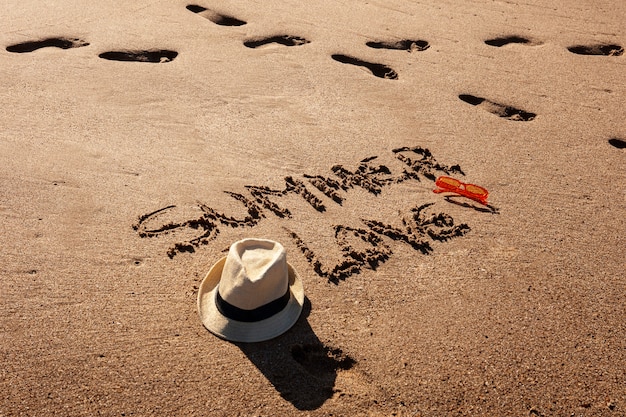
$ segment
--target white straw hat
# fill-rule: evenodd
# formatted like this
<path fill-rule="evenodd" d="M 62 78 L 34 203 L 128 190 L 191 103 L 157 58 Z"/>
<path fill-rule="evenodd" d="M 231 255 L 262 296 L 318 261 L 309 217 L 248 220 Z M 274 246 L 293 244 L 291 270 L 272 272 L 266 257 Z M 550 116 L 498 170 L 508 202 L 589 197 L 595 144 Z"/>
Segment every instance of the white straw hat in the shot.
<path fill-rule="evenodd" d="M 198 293 L 198 311 L 204 326 L 215 335 L 234 342 L 257 342 L 271 339 L 285 332 L 295 324 L 303 308 L 304 296 L 302 281 L 293 267 L 287 263 L 285 249 L 279 242 L 261 239 L 243 239 L 232 244 L 227 255 L 212 266 L 200 286 Z"/>

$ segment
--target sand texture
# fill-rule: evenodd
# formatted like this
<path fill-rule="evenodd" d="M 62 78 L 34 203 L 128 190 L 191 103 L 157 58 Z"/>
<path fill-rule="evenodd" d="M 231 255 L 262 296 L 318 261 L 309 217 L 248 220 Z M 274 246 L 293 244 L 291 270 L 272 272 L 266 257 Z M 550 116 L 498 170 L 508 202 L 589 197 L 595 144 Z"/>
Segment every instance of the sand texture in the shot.
<path fill-rule="evenodd" d="M 626 23 L 626 1 L 605 0 L 280 1 L 204 0 L 195 4 L 177 0 L 134 1 L 4 0 L 0 40 L 0 416 L 531 416 L 626 416 Z M 204 330 L 196 310 L 197 290 L 206 273 L 235 240 L 256 236 L 281 241 L 305 285 L 306 309 L 295 327 L 273 341 L 234 345 Z M 489 189 L 488 206 L 450 193 L 432 193 L 438 176 L 450 176 Z"/>

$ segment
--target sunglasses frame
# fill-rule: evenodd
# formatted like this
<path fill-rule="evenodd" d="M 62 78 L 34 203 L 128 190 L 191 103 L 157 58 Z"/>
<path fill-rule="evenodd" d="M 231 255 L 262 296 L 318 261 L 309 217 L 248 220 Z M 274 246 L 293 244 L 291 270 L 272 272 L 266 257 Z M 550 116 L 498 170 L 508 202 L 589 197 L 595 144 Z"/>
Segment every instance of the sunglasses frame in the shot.
<path fill-rule="evenodd" d="M 441 176 L 436 179 L 435 185 L 439 188 L 432 191 L 436 193 L 451 192 L 466 197 L 487 206 L 488 190 L 478 185 L 466 183 L 454 178 L 446 176 Z M 481 190 L 483 194 L 472 193 L 472 192 L 467 190 L 468 187 L 475 187 Z M 444 181 L 445 180 L 451 180 L 458 183 L 458 186 L 454 186 Z"/>

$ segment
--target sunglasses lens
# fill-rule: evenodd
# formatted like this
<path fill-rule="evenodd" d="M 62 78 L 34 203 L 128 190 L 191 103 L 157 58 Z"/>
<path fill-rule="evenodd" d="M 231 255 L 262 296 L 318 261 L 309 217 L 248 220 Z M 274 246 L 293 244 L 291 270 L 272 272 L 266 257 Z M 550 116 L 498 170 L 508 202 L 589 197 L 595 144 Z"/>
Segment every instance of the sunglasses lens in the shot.
<path fill-rule="evenodd" d="M 442 186 L 455 187 L 459 187 L 461 183 L 457 180 L 453 178 L 447 177 L 440 177 L 436 182 L 437 185 Z"/>
<path fill-rule="evenodd" d="M 487 190 L 486 190 L 481 187 L 469 184 L 467 185 L 466 186 L 466 190 L 471 193 L 477 195 L 487 195 Z"/>

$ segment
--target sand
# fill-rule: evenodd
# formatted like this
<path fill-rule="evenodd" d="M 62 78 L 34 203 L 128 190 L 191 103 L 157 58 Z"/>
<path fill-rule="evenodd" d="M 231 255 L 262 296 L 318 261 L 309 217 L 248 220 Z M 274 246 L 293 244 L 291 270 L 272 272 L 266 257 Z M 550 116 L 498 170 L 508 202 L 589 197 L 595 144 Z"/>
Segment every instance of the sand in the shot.
<path fill-rule="evenodd" d="M 275 416 L 280 415 L 343 416 L 626 416 L 626 250 L 625 123 L 626 81 L 626 2 L 573 0 L 561 5 L 550 0 L 342 1 L 110 2 L 5 0 L 0 35 L 0 126 L 0 416 L 85 415 Z M 196 310 L 197 289 L 206 272 L 233 242 L 248 236 L 281 241 L 304 282 L 308 305 L 296 326 L 273 341 L 245 345 L 222 341 L 203 328 Z M 434 180 L 444 174 L 488 189 L 488 206 L 449 193 L 433 194 Z"/>

